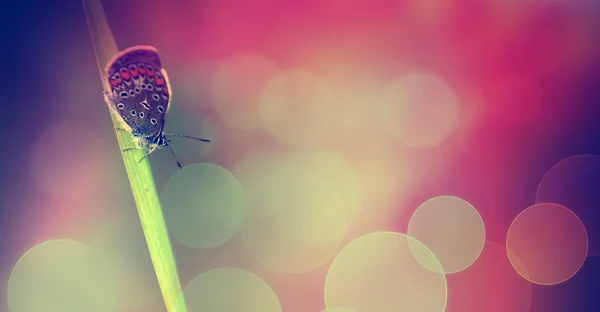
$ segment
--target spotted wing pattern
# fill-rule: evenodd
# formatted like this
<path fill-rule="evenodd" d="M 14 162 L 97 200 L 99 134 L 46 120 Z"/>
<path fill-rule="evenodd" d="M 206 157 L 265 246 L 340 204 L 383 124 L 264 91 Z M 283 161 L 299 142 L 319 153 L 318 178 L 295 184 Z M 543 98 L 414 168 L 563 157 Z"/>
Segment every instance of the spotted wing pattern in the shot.
<path fill-rule="evenodd" d="M 112 100 L 111 107 L 122 117 L 123 121 L 131 127 L 134 136 L 146 138 L 155 137 L 162 133 L 166 115 L 170 101 L 170 86 L 166 72 L 161 66 L 157 50 L 149 46 L 136 46 L 125 50 L 116 55 L 107 65 L 106 72 L 111 90 Z"/>

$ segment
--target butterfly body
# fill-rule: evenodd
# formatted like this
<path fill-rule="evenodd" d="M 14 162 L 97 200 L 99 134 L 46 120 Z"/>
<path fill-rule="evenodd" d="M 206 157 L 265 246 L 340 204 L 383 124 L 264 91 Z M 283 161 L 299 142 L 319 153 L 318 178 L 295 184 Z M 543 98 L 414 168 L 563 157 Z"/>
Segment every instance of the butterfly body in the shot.
<path fill-rule="evenodd" d="M 177 136 L 191 138 L 207 142 L 211 140 L 176 134 L 165 134 L 163 130 L 171 99 L 171 86 L 166 72 L 162 67 L 157 50 L 150 46 L 136 46 L 121 51 L 110 60 L 105 69 L 106 75 L 111 92 L 104 92 L 104 97 L 110 108 L 119 115 L 128 127 L 128 129 L 123 129 L 131 132 L 138 147 L 146 152 L 146 157 L 158 148 L 168 148 L 175 157 L 170 145 L 170 141 L 166 136 Z M 177 160 L 178 167 L 182 167 Z"/>

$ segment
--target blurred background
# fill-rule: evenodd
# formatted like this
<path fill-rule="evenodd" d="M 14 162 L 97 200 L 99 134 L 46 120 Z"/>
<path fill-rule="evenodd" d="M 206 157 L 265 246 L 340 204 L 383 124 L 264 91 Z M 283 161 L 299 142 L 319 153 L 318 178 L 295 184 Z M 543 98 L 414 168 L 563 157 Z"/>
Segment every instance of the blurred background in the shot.
<path fill-rule="evenodd" d="M 103 5 L 119 49 L 140 45 L 155 45 L 171 80 L 173 96 L 165 131 L 211 138 L 211 144 L 176 138 L 171 145 L 185 168 L 179 172 L 170 154 L 162 149 L 150 157 L 189 311 L 369 312 L 374 311 L 525 312 L 600 311 L 600 122 L 600 2 L 591 0 L 345 0 L 235 0 L 208 1 L 104 0 Z M 80 0 L 34 1 L 3 1 L 0 13 L 3 104 L 0 218 L 0 311 L 115 311 L 122 312 L 165 311 L 148 253 L 108 111 L 103 99 L 95 55 Z"/>

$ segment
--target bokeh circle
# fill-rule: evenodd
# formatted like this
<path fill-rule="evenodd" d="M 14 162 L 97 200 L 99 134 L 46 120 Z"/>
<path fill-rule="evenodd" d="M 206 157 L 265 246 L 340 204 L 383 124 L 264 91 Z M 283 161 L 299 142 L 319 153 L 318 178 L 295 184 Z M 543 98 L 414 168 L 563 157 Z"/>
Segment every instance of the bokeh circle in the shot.
<path fill-rule="evenodd" d="M 300 273 L 309 271 L 321 265 L 333 255 L 347 231 L 349 225 L 357 216 L 362 204 L 362 199 L 358 175 L 351 164 L 342 157 L 332 152 L 320 151 L 295 153 L 279 157 L 265 158 L 266 163 L 254 163 L 256 170 L 247 171 L 248 176 L 240 178 L 248 184 L 247 192 L 248 214 L 242 229 L 242 236 L 245 246 L 258 262 L 273 270 L 289 273 Z"/>
<path fill-rule="evenodd" d="M 443 270 L 437 273 L 455 273 L 466 269 L 475 261 L 482 251 L 485 241 L 485 226 L 478 211 L 468 202 L 460 198 L 452 196 L 440 196 L 431 199 L 419 206 L 412 216 L 409 222 L 407 234 L 427 246 L 435 255 L 439 261 Z M 431 270 L 435 269 L 427 267 Z"/>
<path fill-rule="evenodd" d="M 57 312 L 109 312 L 114 311 L 116 294 L 113 273 L 100 254 L 88 246 L 76 241 L 63 239 L 45 241 L 35 246 L 28 251 L 18 260 L 11 273 L 8 284 L 8 304 L 12 312 L 29 312 L 34 311 Z"/>
<path fill-rule="evenodd" d="M 259 99 L 259 117 L 262 124 L 275 138 L 292 147 L 300 147 L 313 146 L 320 142 L 329 135 L 333 128 L 330 120 L 335 120 L 337 113 L 335 109 L 335 94 L 325 79 L 315 73 L 305 69 L 294 69 L 280 74 L 267 83 Z"/>
<path fill-rule="evenodd" d="M 589 245 L 588 256 L 596 256 L 600 255 L 600 219 L 597 214 L 597 208 L 600 207 L 600 191 L 598 191 L 600 186 L 600 156 L 596 155 L 585 154 L 572 156 L 562 160 L 556 164 L 545 174 L 538 187 L 536 197 L 536 203 L 555 203 L 566 207 L 575 213 L 582 221 L 588 233 Z"/>
<path fill-rule="evenodd" d="M 520 213 L 513 221 L 508 231 L 506 245 L 508 256 L 516 271 L 526 279 L 534 283 L 544 285 L 551 285 L 563 282 L 572 277 L 581 267 L 587 255 L 588 243 L 586 230 L 580 219 L 570 210 L 560 205 L 551 203 L 542 203 L 531 206 Z M 515 256 L 519 258 L 519 262 L 512 261 Z"/>
<path fill-rule="evenodd" d="M 331 265 L 327 276 L 325 288 L 325 298 L 327 307 L 346 307 L 359 311 L 395 312 L 400 311 L 429 312 L 444 312 L 447 300 L 447 291 L 445 275 L 437 273 L 443 270 L 432 252 L 424 245 L 407 235 L 391 232 L 375 232 L 358 238 L 346 246 L 337 256 Z M 431 271 L 417 261 L 413 254 L 417 254 L 422 261 L 427 260 L 427 266 L 436 268 Z M 408 246 L 410 241 L 414 243 L 412 248 Z"/>
<path fill-rule="evenodd" d="M 278 298 L 269 285 L 259 277 L 252 273 L 244 270 L 233 268 L 220 268 L 202 273 L 185 286 L 183 290 L 183 297 L 179 296 L 176 304 L 179 308 L 184 300 L 188 312 L 201 312 L 210 311 L 229 312 L 250 311 L 273 312 L 282 312 Z"/>
<path fill-rule="evenodd" d="M 416 147 L 429 147 L 438 145 L 449 136 L 458 124 L 459 110 L 458 101 L 452 89 L 439 76 L 425 72 L 412 72 L 404 75 L 392 82 L 382 94 L 381 105 L 382 123 L 384 128 L 390 136 L 407 146 Z"/>
<path fill-rule="evenodd" d="M 166 222 L 170 233 L 176 240 L 185 245 L 197 248 L 208 248 L 220 245 L 229 240 L 240 228 L 245 216 L 245 198 L 243 190 L 236 178 L 227 170 L 219 166 L 208 163 L 198 163 L 189 165 L 178 171 L 169 179 L 161 193 L 161 198 Z"/>
<path fill-rule="evenodd" d="M 270 60 L 262 55 L 250 54 L 241 54 L 233 57 L 220 66 L 210 83 L 210 95 L 212 104 L 224 123 L 231 127 L 242 130 L 255 130 L 259 125 L 259 99 L 260 95 L 268 81 L 276 76 L 278 72 L 276 65 Z"/>

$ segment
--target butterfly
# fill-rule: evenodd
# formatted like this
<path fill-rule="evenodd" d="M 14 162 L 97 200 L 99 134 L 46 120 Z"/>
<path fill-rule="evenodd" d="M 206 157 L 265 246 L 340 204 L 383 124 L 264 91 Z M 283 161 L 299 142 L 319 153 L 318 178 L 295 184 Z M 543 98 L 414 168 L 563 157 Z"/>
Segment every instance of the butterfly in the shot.
<path fill-rule="evenodd" d="M 111 92 L 104 91 L 104 97 L 111 110 L 117 113 L 128 127 L 128 129 L 118 128 L 116 130 L 128 131 L 133 135 L 135 142 L 138 147 L 125 149 L 124 152 L 139 149 L 144 150 L 146 154 L 140 161 L 147 157 L 158 148 L 169 148 L 180 170 L 182 167 L 170 145 L 171 140 L 167 138 L 173 136 L 188 138 L 210 143 L 210 139 L 200 138 L 179 134 L 168 134 L 163 132 L 167 113 L 170 107 L 171 97 L 171 87 L 167 73 L 162 67 L 157 49 L 151 46 L 134 46 L 121 51 L 112 58 L 104 68 Z"/>

